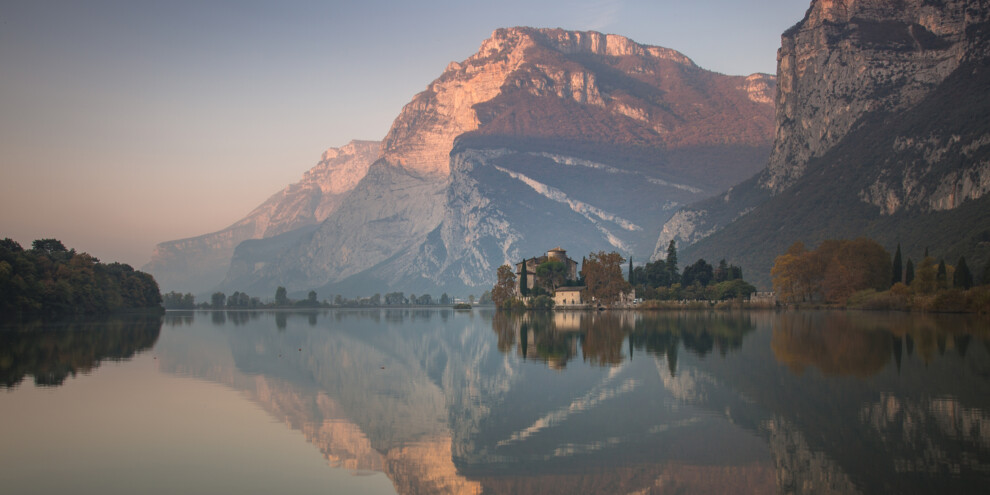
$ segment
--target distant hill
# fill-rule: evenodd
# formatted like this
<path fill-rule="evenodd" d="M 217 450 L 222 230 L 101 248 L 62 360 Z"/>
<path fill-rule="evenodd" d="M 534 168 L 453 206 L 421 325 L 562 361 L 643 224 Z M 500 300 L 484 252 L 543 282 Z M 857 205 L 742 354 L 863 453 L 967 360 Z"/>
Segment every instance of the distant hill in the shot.
<path fill-rule="evenodd" d="M 190 238 L 163 242 L 157 245 L 150 261 L 143 269 L 155 275 L 163 290 L 202 293 L 215 289 L 228 271 L 235 247 L 246 240 L 268 238 L 317 224 L 325 219 L 340 206 L 346 196 L 365 175 L 370 165 L 380 154 L 381 143 L 376 141 L 353 141 L 344 146 L 325 150 L 318 164 L 304 174 L 301 180 L 282 189 L 234 224 L 219 231 Z"/>

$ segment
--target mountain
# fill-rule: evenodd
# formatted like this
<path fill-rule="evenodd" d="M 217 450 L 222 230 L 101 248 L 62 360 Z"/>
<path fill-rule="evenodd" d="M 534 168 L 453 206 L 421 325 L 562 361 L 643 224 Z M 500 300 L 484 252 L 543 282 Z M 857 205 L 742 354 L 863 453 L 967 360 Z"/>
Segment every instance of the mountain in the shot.
<path fill-rule="evenodd" d="M 990 124 L 990 6 L 988 2 L 908 0 L 898 2 L 814 0 L 804 19 L 783 34 L 779 55 L 775 141 L 766 169 L 722 194 L 678 211 L 664 226 L 653 256 L 659 258 L 672 238 L 683 247 L 682 258 L 727 259 L 743 266 L 749 278 L 767 287 L 773 258 L 798 239 L 812 246 L 827 238 L 873 237 L 892 250 L 899 242 L 907 255 L 918 261 L 924 248 L 952 263 L 965 254 L 973 266 L 982 266 L 990 256 Z"/>
<path fill-rule="evenodd" d="M 273 195 L 244 218 L 223 230 L 195 237 L 159 243 L 150 261 L 142 270 L 153 274 L 165 292 L 172 290 L 200 293 L 211 290 L 222 280 L 229 267 L 230 259 L 236 246 L 246 240 L 272 237 L 319 223 L 340 207 L 347 194 L 366 174 L 370 165 L 380 155 L 381 143 L 374 141 L 353 141 L 344 146 L 326 150 L 318 164 L 303 175 L 302 179 Z"/>
<path fill-rule="evenodd" d="M 338 208 L 319 224 L 277 236 L 243 241 L 235 250 L 222 288 L 268 295 L 279 285 L 297 291 L 319 288 L 320 298 L 332 294 L 366 294 L 389 291 L 479 293 L 493 285 L 496 267 L 562 245 L 578 257 L 594 250 L 615 249 L 639 259 L 649 256 L 662 224 L 679 207 L 719 192 L 758 171 L 765 164 L 772 141 L 774 76 L 726 76 L 702 69 L 681 53 L 665 48 L 641 45 L 621 36 L 553 29 L 511 28 L 496 30 L 473 57 L 452 64 L 402 110 L 383 141 L 381 155 Z"/>

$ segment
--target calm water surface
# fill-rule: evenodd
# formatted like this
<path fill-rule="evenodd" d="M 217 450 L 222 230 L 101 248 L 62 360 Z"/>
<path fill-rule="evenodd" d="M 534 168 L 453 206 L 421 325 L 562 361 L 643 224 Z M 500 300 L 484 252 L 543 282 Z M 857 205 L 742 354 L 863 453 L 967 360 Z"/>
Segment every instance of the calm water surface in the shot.
<path fill-rule="evenodd" d="M 4 493 L 939 493 L 984 493 L 990 480 L 990 323 L 977 317 L 832 312 L 748 313 L 573 313 L 506 315 L 477 309 L 470 313 L 441 310 L 332 311 L 312 313 L 218 312 L 170 312 L 163 318 L 138 317 L 2 327 L 0 337 L 0 483 Z"/>

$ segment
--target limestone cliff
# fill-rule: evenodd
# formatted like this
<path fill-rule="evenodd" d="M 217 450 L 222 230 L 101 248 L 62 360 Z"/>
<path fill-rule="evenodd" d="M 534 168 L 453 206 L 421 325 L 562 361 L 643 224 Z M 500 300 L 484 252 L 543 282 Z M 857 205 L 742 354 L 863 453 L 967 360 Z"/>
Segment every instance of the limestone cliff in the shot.
<path fill-rule="evenodd" d="M 906 0 L 898 2 L 874 0 L 814 0 L 803 20 L 783 34 L 779 52 L 775 140 L 768 164 L 761 173 L 724 194 L 681 210 L 662 228 L 653 256 L 660 257 L 671 239 L 683 247 L 714 235 L 688 251 L 689 256 L 735 259 L 767 281 L 771 258 L 797 239 L 813 242 L 827 237 L 868 235 L 892 246 L 900 241 L 919 251 L 932 243 L 931 214 L 951 211 L 941 224 L 954 230 L 937 236 L 947 241 L 940 256 L 985 259 L 989 253 L 974 238 L 987 223 L 968 212 L 990 192 L 990 132 L 983 109 L 987 106 L 988 23 L 990 11 L 988 2 Z"/>
<path fill-rule="evenodd" d="M 370 165 L 380 154 L 381 143 L 373 141 L 353 141 L 344 146 L 325 150 L 318 164 L 304 174 L 301 180 L 276 193 L 242 219 L 223 230 L 191 238 L 163 242 L 156 247 L 151 260 L 143 269 L 154 275 L 164 291 L 172 290 L 198 292 L 209 290 L 219 282 L 227 270 L 235 247 L 245 240 L 271 237 L 323 221 L 341 205 L 346 196 L 366 174 Z"/>
<path fill-rule="evenodd" d="M 727 76 L 704 70 L 676 51 L 639 44 L 621 36 L 553 29 L 512 28 L 496 30 L 473 57 L 452 64 L 402 110 L 383 141 L 381 157 L 340 207 L 313 231 L 286 238 L 245 242 L 235 253 L 223 288 L 266 294 L 279 285 L 298 291 L 323 286 L 319 295 L 397 291 L 480 291 L 492 285 L 495 266 L 553 245 L 566 244 L 581 253 L 611 247 L 642 258 L 650 254 L 657 229 L 675 208 L 714 193 L 757 171 L 770 149 L 774 76 Z"/>

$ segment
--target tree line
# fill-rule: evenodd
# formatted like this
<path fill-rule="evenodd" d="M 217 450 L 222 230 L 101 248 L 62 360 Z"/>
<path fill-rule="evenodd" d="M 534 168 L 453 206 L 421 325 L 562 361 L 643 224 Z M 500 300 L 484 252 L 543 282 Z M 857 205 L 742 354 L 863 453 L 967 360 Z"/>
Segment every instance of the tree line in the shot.
<path fill-rule="evenodd" d="M 70 249 L 57 239 L 41 239 L 33 241 L 31 249 L 25 249 L 11 238 L 4 238 L 0 243 L 0 315 L 20 317 L 25 316 L 59 316 L 77 314 L 105 314 L 121 311 L 154 308 L 160 309 L 162 301 L 158 285 L 151 275 L 134 269 L 130 265 L 118 263 L 105 264 L 93 256 Z"/>
<path fill-rule="evenodd" d="M 636 289 L 637 296 L 647 300 L 694 300 L 715 301 L 744 298 L 755 292 L 756 288 L 744 280 L 742 269 L 738 266 L 730 264 L 723 258 L 715 267 L 702 258 L 684 267 L 683 271 L 678 271 L 678 256 L 675 242 L 671 240 L 667 247 L 666 258 L 647 263 L 643 266 L 633 268 L 630 261 L 629 274 L 630 281 Z"/>
<path fill-rule="evenodd" d="M 978 284 L 964 256 L 960 257 L 954 266 L 930 255 L 927 248 L 917 266 L 909 256 L 905 263 L 899 244 L 893 257 L 876 241 L 864 237 L 853 240 L 826 240 L 815 250 L 810 250 L 801 242 L 796 242 L 783 254 L 776 258 L 771 273 L 778 300 L 789 303 L 822 303 L 874 309 L 908 309 L 938 311 L 990 311 L 990 260 L 984 267 L 981 279 L 982 287 Z"/>
<path fill-rule="evenodd" d="M 316 291 L 309 291 L 306 299 L 297 300 L 289 299 L 286 288 L 281 286 L 276 289 L 273 300 L 265 301 L 242 292 L 236 291 L 229 296 L 219 291 L 212 294 L 209 302 L 196 303 L 194 294 L 188 293 L 169 292 L 163 296 L 165 309 L 260 309 L 305 308 L 359 307 L 452 305 L 456 301 L 445 292 L 438 299 L 429 294 L 411 294 L 407 297 L 404 292 L 392 292 L 382 296 L 379 292 L 369 297 L 347 298 L 341 295 L 319 301 Z M 477 301 L 478 304 L 491 304 L 491 293 L 486 290 Z M 472 294 L 469 298 L 471 304 L 477 302 Z"/>
<path fill-rule="evenodd" d="M 497 307 L 508 309 L 551 309 L 554 301 L 548 296 L 559 287 L 571 285 L 586 287 L 582 292 L 583 301 L 609 306 L 618 302 L 623 294 L 628 294 L 634 289 L 637 296 L 646 300 L 701 300 L 714 301 L 747 297 L 757 289 L 743 280 L 741 268 L 727 263 L 723 258 L 716 267 L 701 259 L 679 271 L 676 244 L 672 240 L 668 246 L 666 258 L 647 263 L 643 266 L 633 267 L 632 260 L 628 260 L 616 252 L 596 251 L 583 258 L 578 280 L 566 281 L 562 262 L 548 261 L 536 267 L 536 275 L 543 286 L 528 290 L 527 269 L 521 272 L 517 290 L 516 276 L 509 264 L 499 267 L 496 274 L 496 283 L 492 290 L 492 298 Z M 622 266 L 629 261 L 627 276 L 623 277 Z"/>

